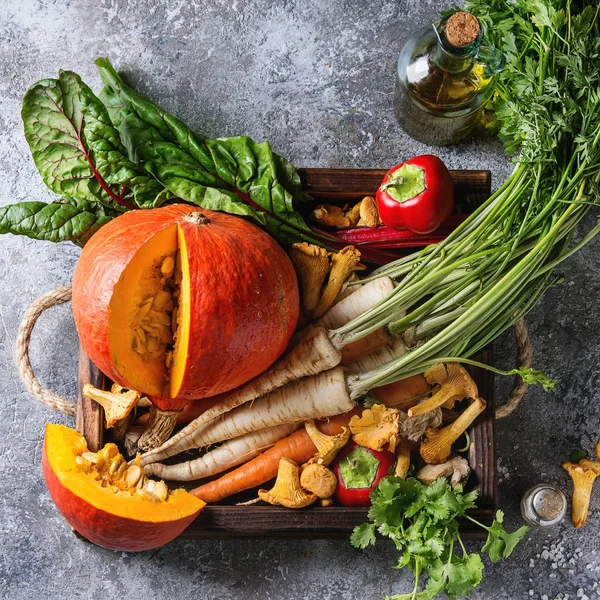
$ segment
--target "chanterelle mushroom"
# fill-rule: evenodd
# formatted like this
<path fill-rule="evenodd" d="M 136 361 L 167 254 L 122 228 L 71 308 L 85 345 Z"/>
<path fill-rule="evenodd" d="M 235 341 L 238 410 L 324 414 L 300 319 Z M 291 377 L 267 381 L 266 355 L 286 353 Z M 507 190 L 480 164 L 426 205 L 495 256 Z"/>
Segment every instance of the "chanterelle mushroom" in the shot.
<path fill-rule="evenodd" d="M 300 484 L 299 466 L 293 461 L 284 457 L 279 462 L 277 477 L 274 485 L 271 490 L 266 490 L 262 489 L 258 491 L 258 495 L 261 500 L 274 505 L 280 505 L 289 508 L 301 508 L 309 505 L 317 500 L 317 495 L 313 493 L 305 491 Z"/>
<path fill-rule="evenodd" d="M 337 479 L 334 473 L 324 465 L 315 463 L 311 463 L 306 465 L 302 471 L 300 477 L 300 486 L 304 489 L 315 494 L 318 498 L 323 499 L 331 498 L 335 491 L 337 484 Z"/>
<path fill-rule="evenodd" d="M 456 456 L 444 463 L 435 465 L 427 465 L 415 474 L 415 478 L 427 485 L 428 485 L 440 477 L 451 477 L 450 483 L 453 488 L 459 483 L 467 479 L 471 471 L 468 461 L 462 457 Z"/>
<path fill-rule="evenodd" d="M 429 385 L 440 385 L 441 389 L 434 394 L 428 399 L 415 406 L 408 411 L 409 416 L 416 416 L 427 412 L 439 406 L 443 405 L 447 408 L 453 408 L 456 401 L 466 398 L 475 398 L 478 394 L 477 386 L 466 370 L 460 365 L 456 363 L 440 363 L 423 373 Z"/>
<path fill-rule="evenodd" d="M 422 443 L 420 449 L 420 453 L 423 459 L 429 464 L 440 464 L 445 462 L 451 454 L 451 446 L 466 430 L 477 417 L 486 407 L 485 401 L 478 396 L 454 422 L 441 429 L 435 430 L 430 428 L 426 433 L 426 438 Z"/>
<path fill-rule="evenodd" d="M 395 450 L 396 454 L 396 459 L 395 476 L 404 479 L 408 474 L 411 462 L 411 452 L 412 446 L 408 438 L 400 438 Z"/>
<path fill-rule="evenodd" d="M 360 211 L 361 201 L 353 206 L 351 209 L 345 212 L 345 216 L 349 219 L 350 223 L 350 227 L 356 227 L 360 219 Z"/>
<path fill-rule="evenodd" d="M 397 443 L 399 438 L 399 414 L 397 409 L 389 408 L 382 404 L 375 404 L 370 408 L 364 410 L 360 416 L 356 415 L 351 418 L 349 425 L 354 441 L 361 446 L 380 451 L 387 445 L 390 451 L 394 452 Z"/>
<path fill-rule="evenodd" d="M 327 284 L 318 304 L 311 314 L 312 318 L 316 320 L 320 317 L 332 306 L 341 290 L 344 283 L 353 272 L 365 268 L 360 262 L 361 253 L 353 246 L 347 246 L 331 256 L 332 265 Z"/>
<path fill-rule="evenodd" d="M 585 459 L 576 464 L 569 462 L 563 463 L 562 466 L 568 472 L 572 479 L 574 487 L 572 503 L 572 521 L 575 528 L 579 528 L 585 523 L 587 519 L 593 483 L 595 479 L 600 473 L 600 463 Z"/>
<path fill-rule="evenodd" d="M 303 303 L 305 310 L 310 311 L 316 307 L 320 299 L 322 286 L 330 268 L 328 252 L 324 248 L 305 242 L 300 243 L 294 243 L 289 250 L 289 256 L 295 268 L 301 286 Z"/>
<path fill-rule="evenodd" d="M 96 388 L 89 384 L 85 384 L 82 391 L 84 396 L 95 401 L 103 407 L 105 412 L 106 422 L 108 428 L 113 427 L 116 422 L 126 417 L 136 405 L 141 396 L 140 393 L 134 390 L 122 391 L 123 387 L 117 392 L 110 392 Z"/>
<path fill-rule="evenodd" d="M 349 440 L 351 432 L 347 427 L 343 427 L 342 432 L 336 435 L 328 435 L 321 432 L 316 426 L 314 421 L 309 421 L 305 423 L 306 431 L 317 449 L 317 454 L 308 461 L 310 463 L 317 463 L 326 466 L 330 465 L 339 451 L 346 445 Z"/>
<path fill-rule="evenodd" d="M 380 224 L 380 220 L 378 208 L 375 198 L 371 196 L 366 196 L 360 203 L 360 207 L 359 211 L 360 215 L 360 219 L 357 224 L 359 226 L 363 226 L 372 228 L 376 227 Z"/>
<path fill-rule="evenodd" d="M 320 205 L 312 212 L 312 218 L 319 224 L 324 226 L 340 228 L 342 229 L 350 227 L 351 223 L 350 219 L 345 215 L 343 209 L 334 205 Z"/>

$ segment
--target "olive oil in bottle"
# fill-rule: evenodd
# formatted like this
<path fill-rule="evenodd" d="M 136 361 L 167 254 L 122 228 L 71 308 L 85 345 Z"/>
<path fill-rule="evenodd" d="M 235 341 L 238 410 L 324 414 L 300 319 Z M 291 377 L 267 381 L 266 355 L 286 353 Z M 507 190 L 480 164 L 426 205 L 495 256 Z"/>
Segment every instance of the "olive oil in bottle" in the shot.
<path fill-rule="evenodd" d="M 415 33 L 405 44 L 398 59 L 395 98 L 395 112 L 401 126 L 412 137 L 427 144 L 446 145 L 458 142 L 471 132 L 479 114 L 492 95 L 497 77 L 504 64 L 503 55 L 493 48 L 483 45 L 483 29 L 475 16 L 465 11 L 459 11 Z"/>

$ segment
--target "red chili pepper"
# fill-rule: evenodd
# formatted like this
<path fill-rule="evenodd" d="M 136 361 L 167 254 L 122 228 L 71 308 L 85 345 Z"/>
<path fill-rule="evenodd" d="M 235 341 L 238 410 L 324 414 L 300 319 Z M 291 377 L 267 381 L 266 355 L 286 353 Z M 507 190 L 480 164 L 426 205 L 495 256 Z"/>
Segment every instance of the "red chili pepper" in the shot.
<path fill-rule="evenodd" d="M 339 504 L 345 506 L 371 506 L 370 494 L 382 478 L 386 477 L 396 461 L 396 457 L 394 453 L 387 451 L 378 451 L 363 447 L 351 442 L 339 454 L 332 468 L 338 482 L 334 496 Z"/>
<path fill-rule="evenodd" d="M 452 214 L 454 206 L 454 188 L 451 175 L 442 161 L 434 155 L 420 155 L 395 166 L 387 172 L 376 196 L 380 216 L 385 225 L 395 229 L 408 229 L 419 234 L 426 234 L 434 231 Z"/>

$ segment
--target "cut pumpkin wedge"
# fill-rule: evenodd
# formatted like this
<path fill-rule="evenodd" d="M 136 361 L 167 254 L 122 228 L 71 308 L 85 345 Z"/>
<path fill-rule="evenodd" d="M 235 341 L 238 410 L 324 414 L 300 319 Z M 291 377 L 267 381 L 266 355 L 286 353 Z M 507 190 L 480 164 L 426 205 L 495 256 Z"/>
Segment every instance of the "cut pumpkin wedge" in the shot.
<path fill-rule="evenodd" d="M 128 465 L 114 444 L 108 444 L 97 453 L 89 452 L 84 437 L 76 431 L 63 425 L 47 424 L 45 433 L 42 460 L 43 473 L 51 496 L 59 510 L 72 527 L 87 539 L 94 543 L 111 549 L 125 551 L 141 551 L 160 547 L 178 536 L 195 518 L 206 504 L 183 489 L 169 490 L 164 483 L 146 479 L 139 464 Z"/>

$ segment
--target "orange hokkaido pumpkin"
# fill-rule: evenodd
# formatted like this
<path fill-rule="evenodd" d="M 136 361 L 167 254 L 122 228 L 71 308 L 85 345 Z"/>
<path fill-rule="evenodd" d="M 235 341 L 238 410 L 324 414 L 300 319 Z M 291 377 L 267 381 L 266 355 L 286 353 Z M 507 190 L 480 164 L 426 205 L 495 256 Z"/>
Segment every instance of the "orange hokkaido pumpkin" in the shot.
<path fill-rule="evenodd" d="M 299 313 L 298 287 L 294 269 L 285 251 L 267 234 L 242 218 L 180 204 L 151 210 L 136 210 L 123 214 L 100 229 L 84 247 L 74 274 L 72 308 L 82 347 L 95 364 L 113 381 L 148 395 L 156 406 L 164 410 L 179 410 L 191 399 L 210 397 L 233 389 L 255 377 L 271 365 L 285 349 L 295 328 Z"/>
<path fill-rule="evenodd" d="M 76 431 L 63 425 L 47 424 L 45 433 L 42 458 L 42 468 L 50 495 L 59 510 L 72 527 L 91 542 L 110 549 L 124 551 L 141 551 L 157 548 L 176 538 L 198 515 L 205 503 L 182 489 L 169 491 L 163 483 L 135 480 L 128 472 L 127 462 L 122 458 L 114 444 L 108 444 L 97 453 L 88 452 L 85 438 Z"/>

